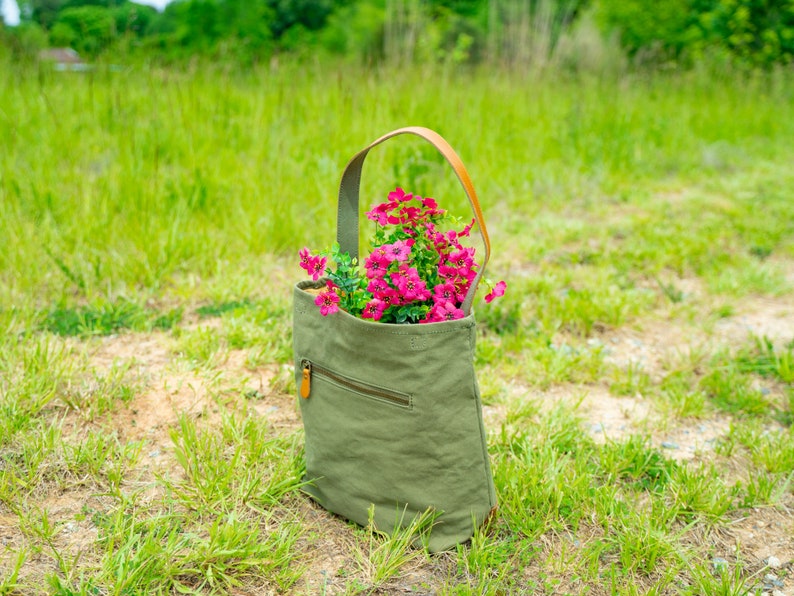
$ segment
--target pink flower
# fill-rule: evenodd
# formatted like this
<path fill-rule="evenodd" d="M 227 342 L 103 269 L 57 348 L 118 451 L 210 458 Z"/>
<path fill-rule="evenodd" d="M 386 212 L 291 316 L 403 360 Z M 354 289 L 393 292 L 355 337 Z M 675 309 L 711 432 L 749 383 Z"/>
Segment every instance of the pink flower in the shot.
<path fill-rule="evenodd" d="M 402 218 L 399 223 L 405 223 L 414 224 L 419 218 L 421 214 L 421 210 L 419 208 L 410 206 L 406 206 L 401 209 L 400 214 Z"/>
<path fill-rule="evenodd" d="M 438 322 L 450 320 L 454 320 L 464 318 L 465 314 L 461 309 L 456 307 L 454 303 L 450 302 L 443 303 L 436 303 L 431 309 L 428 315 L 429 322 Z"/>
<path fill-rule="evenodd" d="M 413 193 L 406 193 L 402 188 L 398 187 L 388 195 L 388 200 L 396 202 L 405 202 L 410 201 L 413 197 Z"/>
<path fill-rule="evenodd" d="M 300 259 L 301 257 L 300 267 L 307 271 L 315 281 L 320 278 L 325 270 L 327 260 L 325 257 L 315 256 L 311 255 L 308 248 L 303 248 L 299 253 Z"/>
<path fill-rule="evenodd" d="M 366 213 L 367 218 L 378 223 L 380 225 L 385 226 L 388 222 L 388 213 L 397 206 L 397 202 L 391 201 L 393 202 L 388 202 L 377 205 L 367 212 Z"/>
<path fill-rule="evenodd" d="M 402 302 L 400 296 L 396 290 L 388 286 L 386 289 L 379 291 L 374 294 L 374 298 L 380 301 L 384 306 L 384 310 L 389 307 L 393 305 L 400 305 Z"/>
<path fill-rule="evenodd" d="M 390 262 L 396 260 L 399 262 L 403 262 L 407 260 L 411 250 L 411 246 L 405 240 L 398 240 L 394 242 L 395 243 L 382 245 L 379 249 L 383 249 L 386 257 Z"/>
<path fill-rule="evenodd" d="M 472 279 L 459 279 L 455 284 L 455 289 L 458 293 L 458 302 L 463 302 L 466 298 L 466 294 L 468 294 L 471 287 Z M 475 272 L 474 277 L 478 277 Z"/>
<path fill-rule="evenodd" d="M 402 303 L 407 303 L 415 301 L 423 301 L 429 299 L 431 295 L 424 281 L 420 278 L 416 269 L 412 267 L 404 271 L 396 272 L 391 274 L 392 283 L 397 287 Z"/>
<path fill-rule="evenodd" d="M 373 299 L 367 303 L 362 312 L 361 317 L 367 319 L 371 319 L 374 321 L 380 320 L 386 307 L 381 301 L 377 299 Z"/>
<path fill-rule="evenodd" d="M 440 232 L 438 232 L 435 226 L 432 222 L 427 222 L 425 225 L 425 236 L 432 241 L 436 250 L 439 254 L 446 249 L 446 243 L 445 236 Z"/>
<path fill-rule="evenodd" d="M 438 272 L 440 277 L 453 283 L 458 284 L 458 280 L 471 281 L 476 277 L 476 271 L 477 265 L 473 259 L 474 249 L 461 247 L 460 249 L 453 252 L 448 255 L 441 254 L 441 263 L 438 268 Z"/>
<path fill-rule="evenodd" d="M 443 283 L 435 286 L 433 290 L 434 295 L 433 298 L 435 302 L 449 302 L 457 299 L 455 285 L 448 283 Z"/>
<path fill-rule="evenodd" d="M 494 287 L 485 297 L 486 304 L 492 302 L 495 298 L 500 297 L 504 295 L 506 290 L 506 281 L 499 281 Z"/>
<path fill-rule="evenodd" d="M 326 265 L 327 261 L 326 257 L 315 257 L 314 261 L 312 262 L 310 274 L 311 274 L 313 280 L 316 280 L 320 278 L 325 270 Z"/>
<path fill-rule="evenodd" d="M 382 278 L 385 274 L 390 262 L 385 254 L 382 255 L 375 252 L 366 259 L 364 264 L 366 269 L 366 276 L 371 279 L 376 278 Z"/>
<path fill-rule="evenodd" d="M 472 268 L 474 264 L 473 255 L 473 249 L 469 248 L 463 248 L 452 253 L 448 256 L 448 260 L 452 265 L 453 267 L 457 268 L 459 275 L 466 277 L 468 273 Z"/>
<path fill-rule="evenodd" d="M 300 267 L 305 269 L 308 273 L 310 259 L 312 258 L 309 248 L 305 247 L 299 251 L 299 256 L 301 260 Z"/>
<path fill-rule="evenodd" d="M 435 210 L 439 207 L 437 203 L 433 198 L 427 197 L 422 200 L 422 205 L 426 208 L 431 210 Z"/>
<path fill-rule="evenodd" d="M 438 272 L 441 277 L 445 279 L 455 279 L 458 275 L 458 270 L 453 266 L 449 264 L 445 263 L 446 264 L 439 265 Z"/>
<path fill-rule="evenodd" d="M 367 284 L 367 291 L 374 295 L 389 289 L 390 286 L 388 284 L 383 278 L 374 278 Z"/>
<path fill-rule="evenodd" d="M 319 294 L 315 299 L 315 304 L 320 307 L 321 314 L 324 316 L 337 312 L 339 310 L 338 305 L 340 298 L 336 293 L 331 285 L 329 283 L 328 290 Z"/>

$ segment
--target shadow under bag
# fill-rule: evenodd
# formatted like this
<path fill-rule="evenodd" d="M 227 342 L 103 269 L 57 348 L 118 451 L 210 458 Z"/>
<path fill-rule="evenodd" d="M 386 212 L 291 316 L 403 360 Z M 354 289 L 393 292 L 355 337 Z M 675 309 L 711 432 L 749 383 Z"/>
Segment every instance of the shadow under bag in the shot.
<path fill-rule="evenodd" d="M 468 174 L 457 154 L 441 136 L 427 128 L 411 127 L 391 131 L 356 154 L 345 168 L 340 186 L 337 237 L 341 250 L 358 258 L 359 185 L 363 163 L 371 148 L 401 134 L 417 135 L 432 144 L 445 158 L 458 176 L 472 208 L 485 248 L 484 258 L 462 306 L 465 318 L 428 324 L 389 324 L 366 321 L 342 311 L 324 317 L 314 302 L 315 295 L 307 290 L 325 287 L 324 280 L 299 282 L 294 289 L 293 337 L 296 378 L 305 433 L 306 485 L 303 489 L 324 508 L 359 524 L 368 525 L 371 507 L 375 528 L 386 533 L 407 525 L 430 508 L 437 514 L 426 542 L 430 551 L 446 550 L 468 539 L 496 508 L 496 498 L 488 457 L 479 390 L 474 370 L 475 322 L 471 309 L 474 295 L 489 258 L 490 245 L 480 206 Z"/>

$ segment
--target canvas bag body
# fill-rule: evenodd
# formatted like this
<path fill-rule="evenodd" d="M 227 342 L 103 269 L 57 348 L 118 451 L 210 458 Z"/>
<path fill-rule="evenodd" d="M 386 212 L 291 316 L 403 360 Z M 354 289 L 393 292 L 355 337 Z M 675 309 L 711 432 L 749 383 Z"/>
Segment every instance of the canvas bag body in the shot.
<path fill-rule="evenodd" d="M 389 532 L 431 508 L 438 514 L 429 536 L 428 549 L 442 551 L 468 539 L 497 505 L 489 463 L 478 387 L 473 364 L 476 334 L 473 314 L 458 320 L 426 324 L 401 325 L 367 322 L 342 311 L 323 317 L 308 289 L 324 287 L 324 280 L 299 282 L 294 289 L 293 335 L 296 384 L 309 383 L 308 397 L 299 398 L 305 432 L 306 492 L 328 510 L 362 525 L 368 524 L 370 507 L 374 506 L 374 524 L 379 531 Z"/>

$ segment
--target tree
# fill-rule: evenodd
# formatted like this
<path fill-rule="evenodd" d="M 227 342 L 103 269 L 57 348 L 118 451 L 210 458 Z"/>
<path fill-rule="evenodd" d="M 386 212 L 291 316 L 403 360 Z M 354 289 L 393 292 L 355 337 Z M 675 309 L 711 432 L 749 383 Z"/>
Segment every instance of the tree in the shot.
<path fill-rule="evenodd" d="M 334 2 L 330 0 L 266 0 L 272 14 L 272 19 L 270 23 L 270 29 L 274 38 L 278 39 L 283 36 L 286 31 L 295 26 L 301 26 L 310 31 L 317 31 L 325 25 L 328 17 L 334 8 Z"/>
<path fill-rule="evenodd" d="M 63 0 L 22 0 L 19 4 L 21 16 L 24 19 L 28 18 L 37 23 L 46 29 L 50 28 L 57 18 L 57 14 L 61 7 Z"/>
<path fill-rule="evenodd" d="M 116 7 L 111 9 L 115 22 L 115 30 L 118 35 L 126 33 L 131 33 L 139 37 L 144 35 L 150 23 L 158 14 L 156 9 L 152 7 L 126 1 Z"/>
<path fill-rule="evenodd" d="M 68 35 L 67 28 L 71 29 L 76 35 L 71 45 L 79 52 L 91 55 L 96 55 L 110 43 L 115 37 L 115 23 L 112 12 L 108 8 L 100 6 L 85 5 L 66 8 L 59 12 L 55 23 L 58 27 L 53 29 L 60 35 Z"/>

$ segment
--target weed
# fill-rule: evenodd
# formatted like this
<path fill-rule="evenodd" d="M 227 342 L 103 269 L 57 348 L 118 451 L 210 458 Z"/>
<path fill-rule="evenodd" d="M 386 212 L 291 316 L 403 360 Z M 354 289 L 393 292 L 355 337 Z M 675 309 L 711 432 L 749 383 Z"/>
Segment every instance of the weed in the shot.
<path fill-rule="evenodd" d="M 202 317 L 216 317 L 229 312 L 235 312 L 244 310 L 250 308 L 253 304 L 251 300 L 245 299 L 240 300 L 235 300 L 212 304 L 202 306 L 196 309 L 196 313 Z"/>
<path fill-rule="evenodd" d="M 170 329 L 181 321 L 183 313 L 182 308 L 176 308 L 161 314 L 144 308 L 135 302 L 121 300 L 113 302 L 102 300 L 93 305 L 82 307 L 60 307 L 47 312 L 40 324 L 40 328 L 56 335 L 84 337 L 94 335 L 105 336 L 124 330 L 144 331 L 153 329 L 166 330 Z"/>
<path fill-rule="evenodd" d="M 634 362 L 630 362 L 626 368 L 613 367 L 613 380 L 610 386 L 610 390 L 613 394 L 631 396 L 642 395 L 647 394 L 651 386 L 651 382 L 650 375 L 645 371 L 640 363 Z"/>
<path fill-rule="evenodd" d="M 761 391 L 753 387 L 750 378 L 742 373 L 735 367 L 730 364 L 724 367 L 716 368 L 701 378 L 698 385 L 700 389 L 704 391 L 712 403 L 719 409 L 730 413 L 754 416 L 769 413 L 770 405 Z"/>
<path fill-rule="evenodd" d="M 219 432 L 199 432 L 194 421 L 185 415 L 181 415 L 178 429 L 171 432 L 175 458 L 184 471 L 185 480 L 176 483 L 166 482 L 175 497 L 189 507 L 225 511 L 232 507 L 245 505 L 258 510 L 266 510 L 278 503 L 284 495 L 301 486 L 302 462 L 294 457 L 296 447 L 294 438 L 269 437 L 263 422 L 253 418 L 240 419 L 225 414 Z M 293 457 L 285 457 L 291 452 Z"/>
<path fill-rule="evenodd" d="M 739 370 L 743 372 L 752 372 L 767 377 L 775 378 L 785 383 L 794 383 L 794 350 L 791 346 L 781 349 L 776 349 L 772 341 L 768 338 L 754 337 L 754 347 L 748 349 L 744 349 L 737 355 L 736 360 Z"/>
<path fill-rule="evenodd" d="M 641 513 L 633 516 L 624 516 L 611 526 L 605 539 L 606 547 L 603 554 L 615 552 L 622 572 L 628 574 L 639 572 L 645 575 L 650 575 L 656 572 L 665 559 L 673 557 L 676 552 L 675 537 L 668 534 L 665 528 L 657 526 L 655 521 Z"/>
<path fill-rule="evenodd" d="M 363 530 L 369 534 L 367 551 L 356 551 L 356 558 L 359 566 L 367 577 L 372 588 L 376 589 L 398 574 L 402 568 L 411 563 L 427 557 L 426 551 L 422 548 L 414 548 L 415 544 L 423 545 L 432 530 L 432 526 L 438 514 L 431 509 L 417 515 L 408 522 L 405 518 L 405 512 L 397 511 L 394 527 L 390 535 L 379 532 L 374 525 L 374 505 L 369 508 L 369 525 Z"/>
<path fill-rule="evenodd" d="M 698 466 L 680 466 L 675 469 L 667 489 L 667 493 L 675 506 L 679 511 L 679 515 L 685 519 L 696 519 L 700 517 L 711 522 L 717 522 L 734 507 L 737 490 L 735 486 L 727 486 L 716 468 L 712 465 L 702 464 Z"/>
<path fill-rule="evenodd" d="M 19 583 L 19 574 L 29 555 L 28 551 L 24 549 L 20 549 L 15 553 L 16 557 L 10 569 L 6 573 L 4 578 L 0 582 L 0 593 L 4 596 L 19 593 L 23 585 Z"/>
<path fill-rule="evenodd" d="M 656 492 L 661 490 L 669 483 L 676 468 L 675 462 L 666 459 L 661 452 L 649 446 L 648 438 L 637 435 L 633 435 L 623 442 L 609 441 L 599 450 L 599 465 L 608 482 L 621 481 L 628 482 L 640 489 Z"/>
<path fill-rule="evenodd" d="M 200 327 L 194 330 L 182 330 L 175 334 L 177 341 L 174 351 L 187 361 L 193 367 L 197 369 L 211 367 L 216 364 L 220 364 L 226 357 L 226 348 L 218 331 L 211 327 Z"/>
<path fill-rule="evenodd" d="M 46 316 L 42 324 L 43 328 L 55 334 L 66 336 L 108 335 L 123 329 L 144 329 L 147 320 L 147 316 L 143 308 L 134 303 L 126 301 L 113 302 L 103 302 L 95 306 L 80 308 L 60 308 L 50 311 Z"/>

